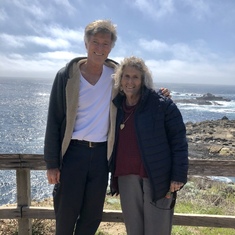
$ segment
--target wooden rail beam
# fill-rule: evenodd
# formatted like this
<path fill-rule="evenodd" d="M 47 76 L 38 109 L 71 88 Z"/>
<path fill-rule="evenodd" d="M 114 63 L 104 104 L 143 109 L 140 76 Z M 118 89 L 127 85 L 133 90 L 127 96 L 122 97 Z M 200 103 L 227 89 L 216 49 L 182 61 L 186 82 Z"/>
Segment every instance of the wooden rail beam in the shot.
<path fill-rule="evenodd" d="M 13 206 L 0 206 L 0 219 L 16 219 L 21 218 L 21 208 Z"/>
<path fill-rule="evenodd" d="M 234 176 L 235 174 L 235 160 L 229 160 L 231 161 L 225 160 L 204 160 L 194 159 L 190 159 L 189 162 L 189 175 L 193 175 L 212 176 Z"/>
<path fill-rule="evenodd" d="M 235 228 L 235 216 L 218 215 L 198 214 L 180 214 L 176 213 L 174 214 L 173 223 L 174 225 L 193 226 L 207 227 L 211 227 L 230 228 Z"/>
<path fill-rule="evenodd" d="M 234 176 L 235 162 L 235 160 L 204 160 L 196 159 L 192 156 L 190 156 L 189 159 L 189 175 L 213 176 Z M 46 166 L 42 154 L 0 154 L 0 170 L 29 168 L 31 170 L 46 170 Z"/>
<path fill-rule="evenodd" d="M 197 214 L 186 214 L 174 213 L 173 223 L 174 225 L 189 226 L 209 227 L 230 228 L 235 228 L 235 216 L 219 215 Z M 52 207 L 35 207 L 32 206 L 28 207 L 22 207 L 22 218 L 27 219 L 55 219 L 54 211 Z M 102 221 L 107 222 L 124 223 L 122 212 L 121 210 L 104 210 L 103 215 Z M 9 218 L 9 215 L 13 219 L 15 214 L 17 219 L 20 215 L 19 209 L 15 208 L 7 208 L 3 214 L 1 213 L 0 219 Z M 0 210 L 3 208 L 1 206 Z"/>
<path fill-rule="evenodd" d="M 32 206 L 28 207 L 23 207 L 22 210 L 22 216 L 25 218 L 44 219 L 55 219 L 54 209 L 51 207 L 39 207 Z"/>

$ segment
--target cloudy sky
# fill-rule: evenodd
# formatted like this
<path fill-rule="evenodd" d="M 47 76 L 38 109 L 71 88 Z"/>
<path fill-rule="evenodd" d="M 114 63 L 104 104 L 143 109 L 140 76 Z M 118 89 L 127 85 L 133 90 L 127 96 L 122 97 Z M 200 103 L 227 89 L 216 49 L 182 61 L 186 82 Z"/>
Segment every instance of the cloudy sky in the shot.
<path fill-rule="evenodd" d="M 109 19 L 117 25 L 118 39 L 115 47 L 109 57 L 119 62 L 123 57 L 133 55 L 142 57 L 150 68 L 154 76 L 154 81 L 167 82 L 221 84 L 235 85 L 235 0 L 104 0 L 100 1 L 96 0 L 0 0 L 0 76 L 12 77 L 53 78 L 58 70 L 74 57 L 86 55 L 83 38 L 84 27 L 93 20 L 102 19 Z"/>

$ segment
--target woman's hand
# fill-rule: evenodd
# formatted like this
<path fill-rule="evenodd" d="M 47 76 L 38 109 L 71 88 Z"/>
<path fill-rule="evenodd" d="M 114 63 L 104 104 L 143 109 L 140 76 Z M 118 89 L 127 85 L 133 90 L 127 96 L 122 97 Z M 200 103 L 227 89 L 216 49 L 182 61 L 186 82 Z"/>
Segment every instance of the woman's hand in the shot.
<path fill-rule="evenodd" d="M 170 189 L 170 193 L 171 192 L 179 191 L 183 186 L 185 184 L 181 182 L 171 181 Z"/>
<path fill-rule="evenodd" d="M 166 88 L 160 88 L 160 90 L 165 97 L 170 98 L 171 98 L 170 92 L 171 91 Z"/>

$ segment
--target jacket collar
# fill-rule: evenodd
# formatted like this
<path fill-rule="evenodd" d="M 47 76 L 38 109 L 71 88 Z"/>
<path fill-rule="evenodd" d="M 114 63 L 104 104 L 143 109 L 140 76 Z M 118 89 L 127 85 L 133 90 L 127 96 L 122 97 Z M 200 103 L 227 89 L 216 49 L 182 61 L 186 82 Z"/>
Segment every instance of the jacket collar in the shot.
<path fill-rule="evenodd" d="M 140 102 L 139 103 L 138 109 L 142 109 L 145 105 L 145 103 L 149 94 L 152 90 L 148 88 L 145 86 L 142 87 Z M 120 108 L 122 105 L 124 99 L 126 99 L 125 95 L 120 93 L 120 91 L 115 98 L 113 100 L 114 105 L 118 108 Z"/>
<path fill-rule="evenodd" d="M 72 69 L 74 64 L 76 63 L 77 65 L 77 63 L 81 64 L 85 62 L 87 59 L 87 57 L 77 57 L 73 59 L 66 65 L 65 71 L 66 77 L 70 78 L 71 77 L 73 76 L 73 69 Z M 118 64 L 117 62 L 108 58 L 106 59 L 104 64 L 109 67 L 115 68 Z"/>

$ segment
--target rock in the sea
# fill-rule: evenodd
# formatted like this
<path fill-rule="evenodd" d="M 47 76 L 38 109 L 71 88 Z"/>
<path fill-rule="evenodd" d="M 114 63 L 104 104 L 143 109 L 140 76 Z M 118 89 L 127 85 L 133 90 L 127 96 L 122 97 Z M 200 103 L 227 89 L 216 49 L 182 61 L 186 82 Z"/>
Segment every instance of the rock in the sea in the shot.
<path fill-rule="evenodd" d="M 225 116 L 220 120 L 227 120 L 229 119 Z"/>
<path fill-rule="evenodd" d="M 215 101 L 231 101 L 230 99 L 224 98 L 220 96 L 216 96 L 210 93 L 208 93 L 204 94 L 202 97 L 198 97 L 195 99 L 200 100 Z"/>
<path fill-rule="evenodd" d="M 220 96 L 216 96 L 210 93 L 207 93 L 203 95 L 204 96 L 194 98 L 186 99 L 177 99 L 173 101 L 176 103 L 187 103 L 201 105 L 221 105 L 215 101 L 226 101 L 228 102 L 232 100 L 225 98 L 224 98 Z"/>

